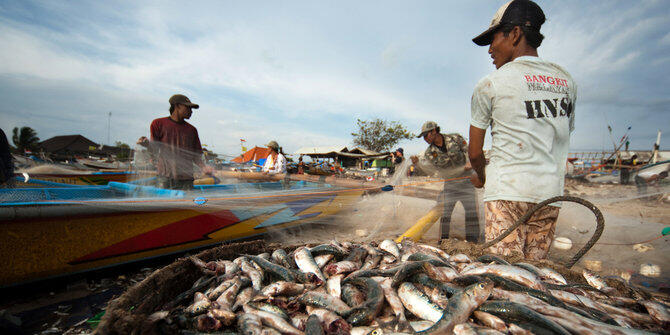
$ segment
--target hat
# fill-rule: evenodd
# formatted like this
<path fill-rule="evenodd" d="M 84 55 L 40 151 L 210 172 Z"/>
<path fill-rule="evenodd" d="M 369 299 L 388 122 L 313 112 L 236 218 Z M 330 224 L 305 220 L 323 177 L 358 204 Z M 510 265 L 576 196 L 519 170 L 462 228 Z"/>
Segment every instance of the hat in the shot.
<path fill-rule="evenodd" d="M 404 152 L 403 148 L 399 148 L 395 151 L 397 152 L 401 152 L 399 153 L 404 154 Z"/>
<path fill-rule="evenodd" d="M 269 142 L 266 146 L 273 149 L 278 150 L 279 148 L 279 146 L 277 142 L 273 140 Z"/>
<path fill-rule="evenodd" d="M 494 16 L 488 29 L 476 37 L 472 39 L 475 44 L 482 46 L 491 44 L 493 35 L 500 26 L 507 25 L 516 25 L 528 27 L 539 32 L 541 26 L 545 21 L 545 16 L 541 8 L 535 2 L 528 0 L 513 0 L 508 2 L 498 9 Z"/>
<path fill-rule="evenodd" d="M 192 103 L 189 99 L 189 98 L 184 95 L 180 94 L 176 94 L 171 97 L 170 96 L 169 103 L 172 105 L 176 104 L 180 104 L 196 109 L 198 109 L 200 105 Z"/>
<path fill-rule="evenodd" d="M 438 128 L 437 124 L 433 121 L 426 121 L 423 125 L 421 131 L 421 133 L 416 137 L 418 138 L 422 138 L 426 133 L 431 131 L 434 129 Z"/>

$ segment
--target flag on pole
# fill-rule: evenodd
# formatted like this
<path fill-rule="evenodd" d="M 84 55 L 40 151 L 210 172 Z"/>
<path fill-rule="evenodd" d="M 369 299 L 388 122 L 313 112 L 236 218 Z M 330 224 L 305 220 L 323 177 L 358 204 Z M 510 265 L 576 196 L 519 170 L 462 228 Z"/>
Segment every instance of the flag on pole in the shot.
<path fill-rule="evenodd" d="M 247 141 L 243 139 L 240 139 L 240 143 L 242 151 L 244 154 L 247 150 L 247 149 L 244 145 L 244 143 Z"/>

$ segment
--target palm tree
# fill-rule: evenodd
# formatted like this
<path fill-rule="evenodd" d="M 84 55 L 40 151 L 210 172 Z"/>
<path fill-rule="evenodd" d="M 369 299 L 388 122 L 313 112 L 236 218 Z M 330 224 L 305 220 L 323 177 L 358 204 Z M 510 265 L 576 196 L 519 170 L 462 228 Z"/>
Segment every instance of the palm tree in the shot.
<path fill-rule="evenodd" d="M 29 127 L 20 127 L 22 128 L 15 127 L 13 130 L 13 135 L 12 139 L 14 144 L 21 153 L 25 152 L 26 149 L 31 150 L 31 151 L 37 148 L 37 144 L 38 144 L 40 140 L 37 136 L 37 134 L 35 130 Z"/>

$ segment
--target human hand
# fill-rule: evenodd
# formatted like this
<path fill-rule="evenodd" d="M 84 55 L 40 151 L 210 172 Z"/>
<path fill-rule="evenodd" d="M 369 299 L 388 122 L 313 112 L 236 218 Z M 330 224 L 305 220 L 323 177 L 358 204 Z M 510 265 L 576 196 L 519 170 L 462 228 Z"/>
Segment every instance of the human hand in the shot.
<path fill-rule="evenodd" d="M 468 161 L 467 161 L 464 167 L 464 170 L 467 171 L 472 170 L 472 166 L 470 162 Z"/>
<path fill-rule="evenodd" d="M 148 138 L 144 136 L 143 136 L 138 139 L 137 144 L 142 146 L 147 147 L 149 142 Z"/>
<path fill-rule="evenodd" d="M 470 180 L 474 187 L 477 188 L 481 188 L 484 186 L 484 182 L 480 180 L 479 176 L 475 173 L 470 176 Z"/>

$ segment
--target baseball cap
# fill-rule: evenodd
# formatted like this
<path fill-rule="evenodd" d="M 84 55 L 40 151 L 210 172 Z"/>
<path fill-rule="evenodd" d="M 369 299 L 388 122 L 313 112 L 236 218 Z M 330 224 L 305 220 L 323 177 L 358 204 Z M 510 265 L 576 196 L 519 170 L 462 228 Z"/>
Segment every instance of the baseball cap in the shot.
<path fill-rule="evenodd" d="M 513 0 L 508 2 L 498 9 L 494 16 L 488 29 L 476 37 L 472 39 L 474 43 L 480 46 L 485 46 L 491 44 L 493 35 L 500 26 L 507 25 L 515 25 L 524 26 L 539 32 L 541 26 L 546 20 L 545 16 L 541 8 L 535 2 L 528 0 Z"/>
<path fill-rule="evenodd" d="M 171 105 L 176 104 L 180 104 L 196 109 L 198 109 L 200 105 L 192 103 L 189 98 L 184 95 L 180 94 L 176 94 L 171 97 L 170 96 L 169 102 Z"/>
<path fill-rule="evenodd" d="M 401 152 L 399 153 L 404 154 L 404 152 L 403 148 L 399 148 L 395 151 L 397 152 Z"/>
<path fill-rule="evenodd" d="M 426 121 L 423 125 L 421 129 L 421 133 L 416 137 L 418 138 L 422 138 L 425 134 L 426 133 L 438 127 L 435 121 Z"/>
<path fill-rule="evenodd" d="M 266 146 L 270 148 L 272 148 L 276 150 L 280 147 L 279 146 L 277 142 L 273 140 L 274 141 L 270 141 Z"/>

